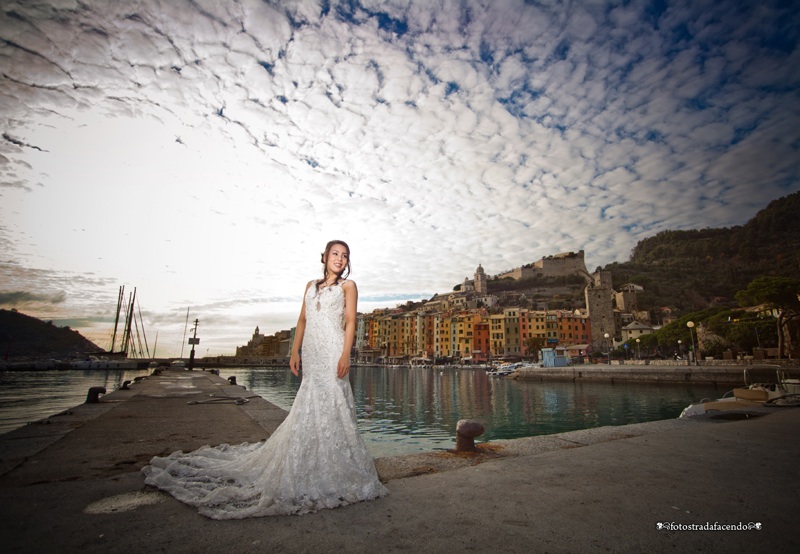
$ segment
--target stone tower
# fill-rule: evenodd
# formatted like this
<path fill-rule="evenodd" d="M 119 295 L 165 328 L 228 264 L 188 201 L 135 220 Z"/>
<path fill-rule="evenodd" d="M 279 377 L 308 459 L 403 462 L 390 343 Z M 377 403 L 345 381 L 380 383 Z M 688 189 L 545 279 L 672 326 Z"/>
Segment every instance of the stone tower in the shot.
<path fill-rule="evenodd" d="M 480 263 L 474 275 L 474 287 L 475 291 L 479 294 L 487 294 L 487 285 L 486 276 L 484 271 Z"/>
<path fill-rule="evenodd" d="M 608 346 L 613 346 L 613 342 L 616 335 L 615 321 L 613 309 L 613 293 L 611 273 L 607 271 L 597 271 L 592 276 L 592 280 L 585 289 L 585 300 L 590 322 L 590 328 L 592 340 L 592 348 L 596 351 L 605 351 L 607 344 L 604 334 L 609 333 Z"/>

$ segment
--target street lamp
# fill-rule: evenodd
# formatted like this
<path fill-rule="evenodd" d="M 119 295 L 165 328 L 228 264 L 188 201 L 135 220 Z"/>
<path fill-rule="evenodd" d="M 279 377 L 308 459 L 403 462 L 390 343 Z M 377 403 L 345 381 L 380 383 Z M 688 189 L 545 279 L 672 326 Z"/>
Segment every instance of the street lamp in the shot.
<path fill-rule="evenodd" d="M 636 339 L 637 347 L 637 359 L 641 360 L 640 351 L 640 342 L 641 342 L 639 338 Z"/>
<path fill-rule="evenodd" d="M 692 342 L 692 353 L 694 365 L 697 365 L 697 353 L 696 353 L 693 329 L 695 325 L 693 321 L 688 321 L 687 326 L 689 329 Z"/>
<path fill-rule="evenodd" d="M 605 333 L 604 336 L 606 344 L 607 354 L 607 364 L 610 365 L 610 357 L 609 336 L 611 336 L 607 333 Z"/>
<path fill-rule="evenodd" d="M 682 342 L 680 339 L 677 341 L 678 347 L 678 357 L 679 359 L 682 357 L 682 353 L 681 346 Z"/>

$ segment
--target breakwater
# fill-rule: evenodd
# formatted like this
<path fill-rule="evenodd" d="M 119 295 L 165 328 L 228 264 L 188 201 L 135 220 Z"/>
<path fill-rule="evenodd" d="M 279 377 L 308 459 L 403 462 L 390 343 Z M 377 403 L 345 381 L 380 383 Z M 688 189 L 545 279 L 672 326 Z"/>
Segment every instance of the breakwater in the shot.
<path fill-rule="evenodd" d="M 602 365 L 598 364 L 547 368 L 522 368 L 515 375 L 515 379 L 523 381 L 556 381 L 620 383 L 625 382 L 671 384 L 743 385 L 745 368 L 752 376 L 758 375 L 774 380 L 777 367 L 759 366 L 700 366 L 678 365 L 671 366 L 661 365 Z M 794 368 L 784 368 L 790 372 Z"/>

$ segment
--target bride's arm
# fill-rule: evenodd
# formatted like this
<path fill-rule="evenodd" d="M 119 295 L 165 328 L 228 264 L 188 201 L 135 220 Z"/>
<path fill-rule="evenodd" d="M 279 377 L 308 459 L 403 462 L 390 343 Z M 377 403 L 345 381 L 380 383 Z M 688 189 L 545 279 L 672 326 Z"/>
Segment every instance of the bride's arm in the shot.
<path fill-rule="evenodd" d="M 343 351 L 337 366 L 337 374 L 339 378 L 343 378 L 348 374 L 350 367 L 350 355 L 354 343 L 356 322 L 358 291 L 355 282 L 348 280 L 342 284 L 345 297 L 345 331 Z"/>
<path fill-rule="evenodd" d="M 308 283 L 303 295 L 303 300 L 300 313 L 296 327 L 295 332 L 290 361 L 290 368 L 295 377 L 299 374 L 301 358 L 300 357 L 300 350 L 303 340 L 306 321 L 306 310 L 305 297 L 313 281 Z"/>

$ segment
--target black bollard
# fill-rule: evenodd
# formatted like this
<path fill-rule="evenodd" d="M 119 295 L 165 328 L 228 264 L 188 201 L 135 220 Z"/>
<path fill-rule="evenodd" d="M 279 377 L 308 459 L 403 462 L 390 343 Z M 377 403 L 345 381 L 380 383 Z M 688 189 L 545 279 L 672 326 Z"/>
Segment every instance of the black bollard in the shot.
<path fill-rule="evenodd" d="M 121 384 L 120 390 L 128 390 L 130 389 L 129 384 L 130 386 L 131 382 L 130 380 L 125 380 L 122 385 Z"/>
<path fill-rule="evenodd" d="M 87 396 L 85 403 L 99 403 L 99 394 L 105 394 L 106 390 L 104 387 L 96 386 L 94 387 L 90 387 Z"/>
<path fill-rule="evenodd" d="M 231 376 L 229 377 L 228 378 L 229 384 L 234 385 L 238 384 L 237 383 L 236 376 Z"/>

